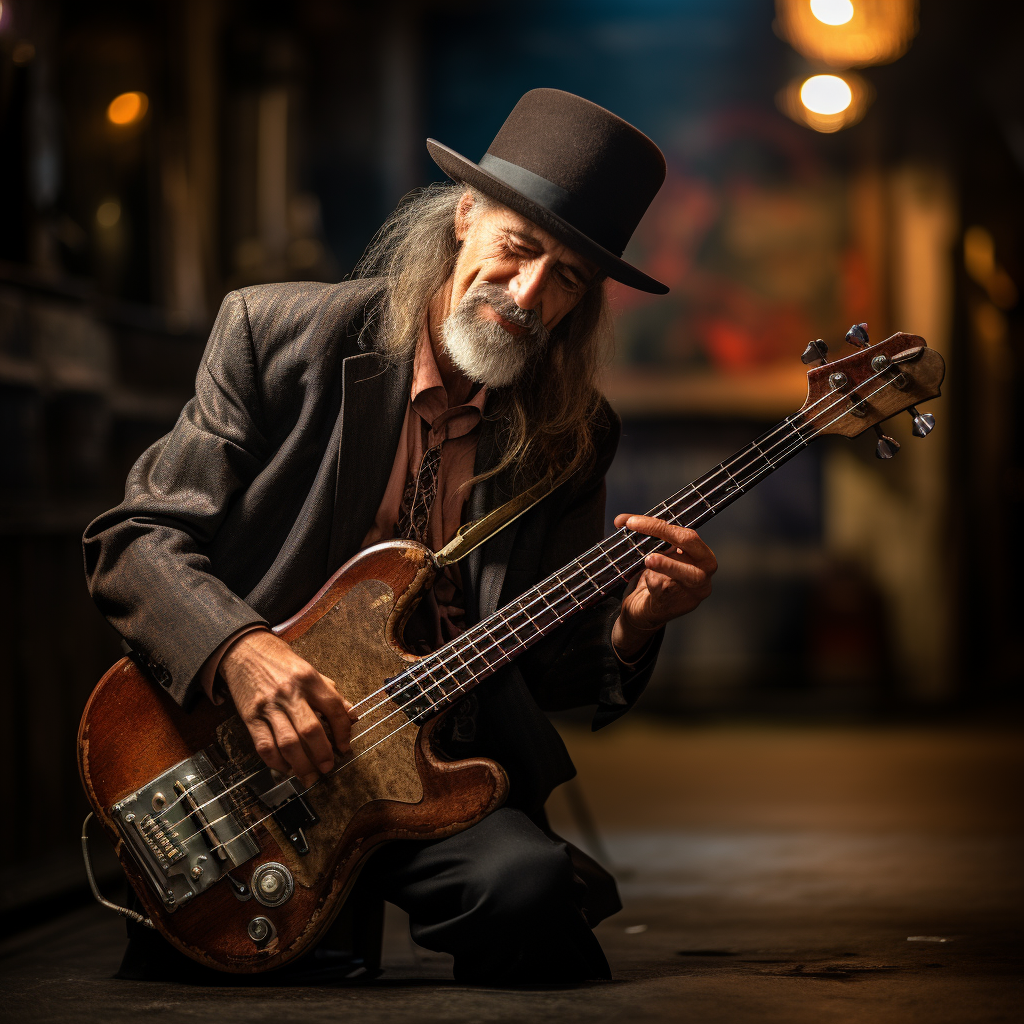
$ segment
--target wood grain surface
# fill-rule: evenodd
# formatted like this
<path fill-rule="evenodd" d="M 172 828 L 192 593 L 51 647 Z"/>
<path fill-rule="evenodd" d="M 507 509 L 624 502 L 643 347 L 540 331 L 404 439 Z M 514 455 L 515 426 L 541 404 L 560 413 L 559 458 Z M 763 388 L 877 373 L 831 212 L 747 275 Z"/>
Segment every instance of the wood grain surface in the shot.
<path fill-rule="evenodd" d="M 209 747 L 237 756 L 252 752 L 248 733 L 229 704 L 218 707 L 202 700 L 193 712 L 184 713 L 127 658 L 112 667 L 97 686 L 84 711 L 79 734 L 79 766 L 85 790 L 135 889 L 158 930 L 178 949 L 207 966 L 236 973 L 254 973 L 280 967 L 313 947 L 335 918 L 369 854 L 383 842 L 396 839 L 436 839 L 464 830 L 501 805 L 507 793 L 507 779 L 499 765 L 483 758 L 448 763 L 438 756 L 429 739 L 437 718 L 418 729 L 390 699 L 370 698 L 367 711 L 353 729 L 353 754 L 336 758 L 335 770 L 322 778 L 305 796 L 321 821 L 306 830 L 311 852 L 301 858 L 272 818 L 253 826 L 250 832 L 260 853 L 233 873 L 247 884 L 257 866 L 270 860 L 286 864 L 296 880 L 294 896 L 278 908 L 263 907 L 254 900 L 240 902 L 223 880 L 171 913 L 161 902 L 120 837 L 109 812 L 113 805 L 194 752 Z M 303 610 L 274 630 L 355 703 L 378 690 L 384 681 L 417 659 L 400 645 L 403 624 L 435 574 L 430 550 L 414 542 L 389 541 L 360 553 L 339 570 Z M 277 936 L 261 948 L 247 936 L 247 923 L 257 914 L 272 920 Z M 242 810 L 247 826 L 267 812 Z"/>

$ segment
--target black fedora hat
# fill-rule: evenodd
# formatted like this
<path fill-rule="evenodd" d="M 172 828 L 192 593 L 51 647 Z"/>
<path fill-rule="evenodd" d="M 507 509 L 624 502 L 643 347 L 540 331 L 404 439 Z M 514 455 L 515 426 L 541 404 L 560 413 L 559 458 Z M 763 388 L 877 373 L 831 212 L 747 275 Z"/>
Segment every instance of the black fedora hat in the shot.
<path fill-rule="evenodd" d="M 597 265 L 613 279 L 643 291 L 664 295 L 669 289 L 620 258 L 639 221 L 665 180 L 666 164 L 660 149 L 642 132 L 604 108 L 571 93 L 552 89 L 533 89 L 520 99 L 478 164 L 431 138 L 426 141 L 431 157 L 451 179 L 461 181 L 524 216 Z"/>

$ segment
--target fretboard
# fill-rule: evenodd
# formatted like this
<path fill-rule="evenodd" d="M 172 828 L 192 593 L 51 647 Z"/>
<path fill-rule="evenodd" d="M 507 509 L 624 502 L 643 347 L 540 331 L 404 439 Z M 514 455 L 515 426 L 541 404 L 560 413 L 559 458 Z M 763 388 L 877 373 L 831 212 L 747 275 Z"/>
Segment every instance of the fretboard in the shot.
<path fill-rule="evenodd" d="M 621 528 L 527 591 L 386 683 L 386 690 L 412 720 L 422 722 L 445 708 L 577 613 L 596 604 L 639 571 L 647 555 L 672 548 L 669 543 Z M 735 454 L 649 511 L 649 515 L 686 527 L 697 529 L 811 443 L 814 429 L 797 414 L 782 421 Z"/>

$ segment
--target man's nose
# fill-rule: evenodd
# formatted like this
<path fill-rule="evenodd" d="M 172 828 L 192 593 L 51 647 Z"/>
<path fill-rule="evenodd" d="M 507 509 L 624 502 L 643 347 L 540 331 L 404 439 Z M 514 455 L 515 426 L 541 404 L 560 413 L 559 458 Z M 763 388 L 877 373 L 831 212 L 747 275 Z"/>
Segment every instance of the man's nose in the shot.
<path fill-rule="evenodd" d="M 542 262 L 536 261 L 521 267 L 518 272 L 509 283 L 509 291 L 518 306 L 522 309 L 537 311 L 540 305 L 549 270 Z"/>

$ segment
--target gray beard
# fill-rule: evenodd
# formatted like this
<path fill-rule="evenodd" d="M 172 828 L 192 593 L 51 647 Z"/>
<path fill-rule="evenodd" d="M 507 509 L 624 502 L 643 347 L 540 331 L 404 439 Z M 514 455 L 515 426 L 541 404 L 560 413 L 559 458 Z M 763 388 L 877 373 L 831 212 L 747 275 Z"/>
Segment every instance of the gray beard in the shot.
<path fill-rule="evenodd" d="M 457 368 L 470 379 L 493 388 L 508 386 L 521 378 L 528 364 L 541 355 L 548 344 L 550 334 L 534 311 L 519 308 L 507 291 L 497 285 L 481 284 L 467 292 L 442 327 L 442 339 L 445 350 Z M 487 304 L 505 319 L 526 329 L 524 334 L 515 335 L 505 330 L 500 324 L 481 316 L 479 308 Z"/>

